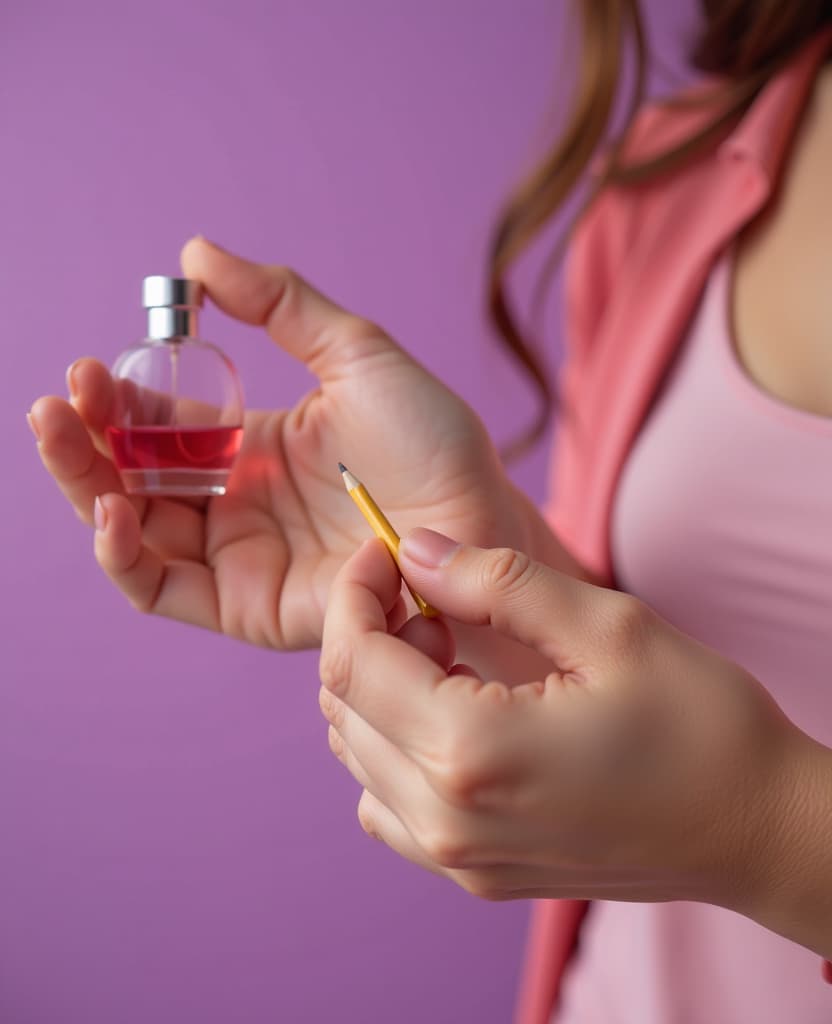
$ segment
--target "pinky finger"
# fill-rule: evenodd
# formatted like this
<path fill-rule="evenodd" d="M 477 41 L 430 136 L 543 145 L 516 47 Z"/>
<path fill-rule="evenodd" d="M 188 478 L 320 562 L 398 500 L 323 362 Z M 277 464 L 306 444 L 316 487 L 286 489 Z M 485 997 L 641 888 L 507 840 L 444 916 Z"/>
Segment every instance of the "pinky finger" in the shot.
<path fill-rule="evenodd" d="M 94 512 L 96 529 L 94 542 L 97 561 L 111 580 L 138 610 L 159 615 L 217 631 L 220 627 L 216 585 L 213 571 L 204 564 L 186 560 L 165 562 L 153 551 L 143 544 L 141 526 L 135 509 L 125 496 L 113 493 L 96 497 Z"/>
<path fill-rule="evenodd" d="M 379 839 L 399 855 L 434 874 L 448 878 L 448 873 L 433 861 L 416 842 L 397 816 L 379 800 L 365 789 L 358 804 L 358 816 L 362 829 L 373 838 Z"/>

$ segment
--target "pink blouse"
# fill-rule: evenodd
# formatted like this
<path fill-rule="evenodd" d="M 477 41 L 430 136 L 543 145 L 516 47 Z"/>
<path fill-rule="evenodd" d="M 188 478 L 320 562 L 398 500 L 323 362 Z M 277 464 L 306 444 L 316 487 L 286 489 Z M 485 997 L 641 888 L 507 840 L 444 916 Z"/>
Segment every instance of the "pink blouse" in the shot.
<path fill-rule="evenodd" d="M 689 329 L 715 262 L 739 231 L 761 210 L 775 189 L 819 66 L 832 45 L 831 27 L 806 44 L 763 89 L 739 124 L 718 148 L 640 187 L 607 187 L 583 219 L 573 239 L 567 267 L 567 357 L 559 378 L 565 411 L 558 424 L 546 514 L 554 530 L 571 552 L 610 585 L 615 585 L 617 567 L 613 562 L 613 507 L 621 472 L 674 356 Z M 515 1017 L 516 1024 L 548 1024 L 588 906 L 585 901 L 555 900 L 534 903 L 527 954 Z M 693 133 L 710 113 L 700 108 L 655 105 L 642 112 L 632 129 L 625 154 L 637 160 L 663 150 Z M 816 971 L 814 983 L 828 1000 L 832 1020 L 832 993 Z"/>
<path fill-rule="evenodd" d="M 760 390 L 743 372 L 730 332 L 731 260 L 727 255 L 716 264 L 690 332 L 621 472 L 613 509 L 611 551 L 620 588 L 640 597 L 671 623 L 742 666 L 761 680 L 793 722 L 820 741 L 832 747 L 832 683 L 829 678 L 832 596 L 832 420 L 793 408 Z M 813 1024 L 832 1021 L 832 991 L 818 982 L 817 955 L 735 913 L 705 904 L 597 902 L 584 923 L 579 950 L 565 973 L 561 1007 L 551 1019 L 559 1024 L 704 1024 L 740 1021 L 769 1024 L 792 1020 Z"/>

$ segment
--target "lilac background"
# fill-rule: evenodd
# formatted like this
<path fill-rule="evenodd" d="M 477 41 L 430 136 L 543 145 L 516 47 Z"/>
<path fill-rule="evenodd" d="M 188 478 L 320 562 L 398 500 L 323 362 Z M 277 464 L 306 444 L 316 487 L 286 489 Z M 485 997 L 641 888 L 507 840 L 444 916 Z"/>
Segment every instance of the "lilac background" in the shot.
<path fill-rule="evenodd" d="M 566 87 L 559 3 L 546 0 L 428 0 L 408 5 L 382 0 L 181 3 L 149 0 L 141 5 L 33 3 L 5 5 L 0 24 L 0 123 L 3 147 L 0 274 L 5 323 L 0 411 L 6 454 L 2 507 L 3 651 L 0 696 L 0 1020 L 3 1024 L 273 1021 L 508 1021 L 520 966 L 528 905 L 483 903 L 398 859 L 363 835 L 354 816 L 359 788 L 329 753 L 317 702 L 316 655 L 275 655 L 168 622 L 139 617 L 114 594 L 92 560 L 90 532 L 75 520 L 40 465 L 23 416 L 37 394 L 64 392 L 63 369 L 81 353 L 111 360 L 144 329 L 137 295 L 143 274 L 177 272 L 178 247 L 197 231 L 253 258 L 288 262 L 347 305 L 380 321 L 476 407 L 499 439 L 527 421 L 528 390 L 490 338 L 481 310 L 485 243 L 497 203 L 546 138 Z M 261 335 L 207 312 L 204 334 L 229 350 L 241 370 L 250 405 L 291 404 L 309 385 L 309 377 Z M 690 4 L 655 3 L 665 63 L 675 66 Z M 545 450 L 517 465 L 513 474 L 537 499 L 543 495 Z"/>

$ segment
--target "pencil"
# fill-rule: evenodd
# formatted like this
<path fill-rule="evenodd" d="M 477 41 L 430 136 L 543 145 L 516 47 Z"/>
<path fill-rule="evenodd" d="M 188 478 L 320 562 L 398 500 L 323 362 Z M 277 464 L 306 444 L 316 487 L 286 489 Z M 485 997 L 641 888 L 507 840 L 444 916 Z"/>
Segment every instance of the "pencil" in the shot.
<path fill-rule="evenodd" d="M 338 464 L 346 489 L 375 533 L 386 545 L 397 566 L 399 566 L 398 553 L 400 538 L 386 517 L 376 504 L 363 484 L 340 462 Z M 422 615 L 429 618 L 436 617 L 439 613 L 411 588 L 405 579 L 405 584 Z"/>

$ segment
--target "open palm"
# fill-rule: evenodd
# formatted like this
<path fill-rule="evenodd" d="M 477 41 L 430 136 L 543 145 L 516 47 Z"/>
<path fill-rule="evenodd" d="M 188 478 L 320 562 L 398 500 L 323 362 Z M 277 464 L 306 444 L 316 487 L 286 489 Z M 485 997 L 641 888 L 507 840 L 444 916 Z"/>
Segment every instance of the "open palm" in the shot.
<path fill-rule="evenodd" d="M 230 316 L 265 327 L 272 338 L 316 374 L 321 385 L 291 409 L 246 414 L 243 445 L 224 496 L 205 500 L 127 497 L 103 439 L 114 395 L 109 371 L 93 359 L 80 360 L 71 370 L 72 403 L 53 397 L 39 399 L 31 409 L 43 461 L 81 518 L 92 524 L 98 496 L 96 555 L 104 570 L 138 608 L 221 631 L 248 642 L 282 649 L 319 645 L 327 590 L 338 568 L 368 534 L 368 528 L 344 490 L 336 462 L 343 461 L 366 482 L 400 533 L 423 524 L 476 544 L 525 544 L 525 506 L 507 479 L 482 423 L 471 409 L 372 324 L 346 313 L 287 270 L 248 263 L 202 240 L 192 240 L 183 251 L 183 273 L 204 282 L 208 295 Z"/>

